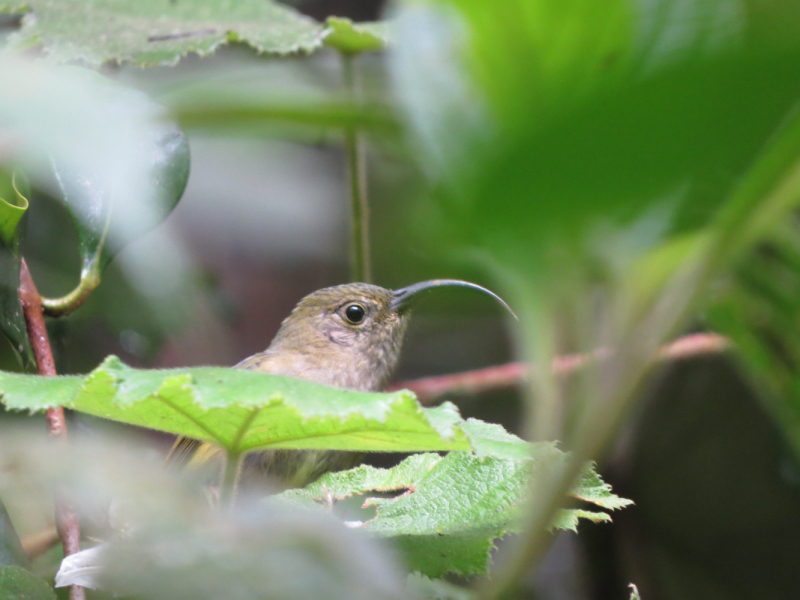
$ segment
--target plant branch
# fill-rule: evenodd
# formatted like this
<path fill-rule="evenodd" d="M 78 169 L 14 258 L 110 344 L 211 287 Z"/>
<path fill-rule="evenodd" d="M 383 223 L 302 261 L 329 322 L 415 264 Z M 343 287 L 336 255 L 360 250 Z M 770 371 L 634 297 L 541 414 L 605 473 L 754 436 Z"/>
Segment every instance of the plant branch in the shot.
<path fill-rule="evenodd" d="M 23 258 L 21 264 L 19 293 L 27 329 L 39 374 L 45 376 L 56 376 L 55 365 L 45 324 L 41 298 Z M 68 556 L 80 551 L 80 537 L 78 517 L 61 493 L 57 493 L 55 501 L 55 514 L 56 526 L 64 548 L 64 555 Z M 46 420 L 49 437 L 60 443 L 65 444 L 67 440 L 67 428 L 63 407 L 54 407 L 46 410 Z M 70 600 L 85 600 L 85 589 L 80 586 L 70 586 Z"/>
<path fill-rule="evenodd" d="M 78 286 L 65 296 L 58 298 L 41 298 L 42 307 L 45 315 L 53 317 L 58 317 L 67 315 L 73 312 L 82 305 L 94 290 L 99 285 L 100 281 L 99 273 L 92 271 L 86 276 L 82 276 Z"/>
<path fill-rule="evenodd" d="M 226 459 L 220 495 L 220 505 L 224 507 L 232 507 L 235 501 L 239 477 L 241 470 L 241 462 L 242 454 L 228 450 L 226 453 Z"/>
<path fill-rule="evenodd" d="M 404 389 L 412 390 L 423 405 L 431 404 L 445 394 L 475 395 L 486 392 L 510 388 L 523 384 L 529 375 L 529 366 L 521 361 L 502 365 L 448 375 L 429 377 L 393 383 L 389 387 L 389 391 Z M 701 355 L 722 353 L 730 348 L 730 341 L 723 336 L 713 333 L 698 333 L 685 336 L 661 347 L 657 355 L 657 360 L 663 361 L 678 360 Z M 552 363 L 553 373 L 559 376 L 567 375 L 593 362 L 608 358 L 613 354 L 609 349 L 599 349 L 591 353 L 566 355 L 555 358 Z"/>
<path fill-rule="evenodd" d="M 369 228 L 369 213 L 366 166 L 366 152 L 362 137 L 357 128 L 352 126 L 345 129 L 345 146 L 351 203 L 352 269 L 352 277 L 354 281 L 370 283 L 372 279 L 370 257 Z M 360 82 L 355 64 L 355 56 L 342 53 L 342 58 L 344 83 L 350 101 L 356 105 L 360 99 Z"/>

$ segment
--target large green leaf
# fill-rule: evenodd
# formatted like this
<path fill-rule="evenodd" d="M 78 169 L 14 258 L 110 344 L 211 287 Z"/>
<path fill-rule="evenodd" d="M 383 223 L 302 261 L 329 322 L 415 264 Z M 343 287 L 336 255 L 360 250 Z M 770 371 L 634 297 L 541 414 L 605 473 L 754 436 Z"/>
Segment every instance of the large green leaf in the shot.
<path fill-rule="evenodd" d="M 430 577 L 439 577 L 449 572 L 469 575 L 486 573 L 495 539 L 519 530 L 526 490 L 549 471 L 563 468 L 567 456 L 550 443 L 540 443 L 528 448 L 528 455 L 514 460 L 479 456 L 466 452 L 452 452 L 444 457 L 434 454 L 418 454 L 408 458 L 392 469 L 381 469 L 365 466 L 343 472 L 326 474 L 319 480 L 303 489 L 290 490 L 271 500 L 301 506 L 319 504 L 329 506 L 335 501 L 362 494 L 396 492 L 394 497 L 367 497 L 363 507 L 377 507 L 377 516 L 362 522 L 350 522 L 350 525 L 390 539 L 399 548 L 409 569 Z M 615 509 L 629 505 L 630 501 L 615 496 L 588 464 L 581 478 L 571 492 L 572 496 L 604 508 Z M 597 522 L 610 520 L 608 513 L 584 509 L 562 509 L 555 520 L 552 527 L 577 531 L 578 519 L 583 518 Z"/>
<path fill-rule="evenodd" d="M 384 394 L 364 393 L 327 387 L 298 379 L 238 369 L 209 367 L 165 370 L 141 370 L 130 368 L 112 355 L 88 376 L 61 376 L 56 378 L 0 372 L 0 389 L 3 404 L 10 409 L 36 411 L 59 405 L 92 415 L 212 442 L 236 453 L 263 448 L 324 449 L 359 451 L 389 451 L 474 450 L 480 455 L 520 458 L 529 451 L 525 442 L 503 431 L 499 426 L 473 421 L 463 421 L 454 405 L 445 403 L 435 408 L 422 408 L 409 391 Z"/>
<path fill-rule="evenodd" d="M 10 174 L 0 170 L 0 327 L 23 364 L 27 366 L 33 363 L 32 350 L 28 336 L 22 307 L 18 292 L 20 277 L 21 256 L 19 251 L 20 239 L 22 233 L 20 224 L 27 212 L 30 191 L 28 182 L 21 170 L 16 169 Z"/>
<path fill-rule="evenodd" d="M 598 5 L 586 0 L 555 3 L 536 0 L 514 0 L 501 4 L 451 0 L 456 12 L 423 10 L 415 5 L 400 17 L 394 73 L 414 132 L 425 151 L 426 170 L 431 171 L 430 156 L 447 167 L 434 176 L 448 185 L 437 189 L 436 211 L 424 206 L 426 238 L 475 247 L 527 276 L 540 272 L 548 261 L 574 255 L 547 253 L 546 247 L 566 245 L 579 256 L 596 250 L 600 228 L 627 226 L 657 205 L 666 208 L 662 234 L 704 226 L 728 197 L 729 192 L 800 99 L 800 45 L 785 38 L 780 45 L 763 36 L 765 21 L 797 23 L 790 3 L 775 3 L 767 10 L 730 10 L 731 3 L 694 1 L 684 4 L 670 0 L 649 3 L 639 11 L 623 0 Z M 466 29 L 467 44 L 458 45 L 457 31 Z M 610 242 L 598 251 L 609 253 L 615 248 Z"/>
<path fill-rule="evenodd" d="M 50 58 L 59 62 L 81 62 L 93 68 L 107 62 L 130 62 L 139 66 L 172 65 L 190 52 L 205 55 L 215 51 L 219 46 L 234 41 L 247 43 L 261 53 L 282 54 L 313 51 L 321 45 L 322 25 L 288 7 L 268 0 L 239 0 L 232 2 L 223 0 L 164 2 L 157 0 L 130 2 L 123 0 L 34 0 L 25 4 L 31 9 L 24 17 L 21 30 L 10 37 L 8 47 L 12 52 L 39 45 Z"/>
<path fill-rule="evenodd" d="M 614 349 L 608 359 L 565 380 L 541 368 L 533 379 L 529 428 L 538 439 L 561 439 L 576 459 L 562 477 L 546 478 L 533 499 L 523 550 L 509 557 L 487 596 L 504 596 L 528 568 L 523 558 L 542 555 L 545 528 L 552 520 L 557 499 L 569 485 L 582 462 L 609 447 L 661 344 L 686 325 L 711 281 L 730 266 L 730 259 L 764 234 L 764 222 L 779 219 L 800 201 L 797 161 L 800 149 L 794 118 L 800 94 L 800 24 L 793 3 L 710 0 L 611 1 L 601 5 L 590 0 L 482 2 L 478 0 L 406 4 L 399 17 L 392 72 L 420 153 L 420 165 L 433 181 L 419 201 L 410 226 L 432 244 L 430 257 L 470 258 L 493 273 L 520 314 L 523 353 L 541 367 L 560 354 Z M 637 288 L 636 269 L 660 252 L 659 275 Z"/>

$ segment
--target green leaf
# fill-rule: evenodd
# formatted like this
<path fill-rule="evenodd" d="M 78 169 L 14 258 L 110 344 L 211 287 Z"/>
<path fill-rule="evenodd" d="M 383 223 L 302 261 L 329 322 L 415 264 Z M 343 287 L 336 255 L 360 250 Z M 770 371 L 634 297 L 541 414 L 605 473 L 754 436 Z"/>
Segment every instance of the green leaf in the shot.
<path fill-rule="evenodd" d="M 383 49 L 389 41 L 389 25 L 384 22 L 361 23 L 355 24 L 349 19 L 337 17 L 328 17 L 325 23 L 326 27 L 322 35 L 325 45 L 333 48 L 344 54 L 357 54 L 367 51 L 375 51 Z"/>
<path fill-rule="evenodd" d="M 14 169 L 10 175 L 0 170 L 0 242 L 0 307 L 0 327 L 25 367 L 33 363 L 32 350 L 28 336 L 21 303 L 18 292 L 20 277 L 21 256 L 19 252 L 20 237 L 24 229 L 24 224 L 19 225 L 27 212 L 30 186 L 21 169 Z"/>
<path fill-rule="evenodd" d="M 462 420 L 455 406 L 448 402 L 434 408 L 422 408 L 410 392 L 402 391 L 387 394 L 365 393 L 333 388 L 297 379 L 245 370 L 209 367 L 165 370 L 136 370 L 125 365 L 116 357 L 112 356 L 86 377 L 74 376 L 46 377 L 0 372 L 0 389 L 3 403 L 10 409 L 36 411 L 59 405 L 92 415 L 212 442 L 236 453 L 265 448 L 346 450 L 355 451 L 399 451 L 475 450 L 483 454 L 517 459 L 526 453 L 526 443 L 504 432 L 500 426 Z"/>
<path fill-rule="evenodd" d="M 394 497 L 367 497 L 363 507 L 377 507 L 377 515 L 369 521 L 350 523 L 379 536 L 389 538 L 401 552 L 409 569 L 435 579 L 449 572 L 469 575 L 486 573 L 495 539 L 519 530 L 529 479 L 541 477 L 550 470 L 563 468 L 568 456 L 556 448 L 554 443 L 529 444 L 527 456 L 516 459 L 502 459 L 465 452 L 452 452 L 443 457 L 436 454 L 418 454 L 410 457 L 392 469 L 381 469 L 365 466 L 338 473 L 330 473 L 303 489 L 290 490 L 268 501 L 304 506 L 318 504 L 328 505 L 332 502 L 356 495 L 393 491 L 400 494 Z M 584 474 L 571 492 L 572 496 L 604 508 L 619 509 L 632 503 L 628 500 L 615 496 L 588 464 Z M 584 518 L 597 522 L 610 520 L 608 513 L 582 509 L 565 509 L 560 511 L 552 527 L 575 530 L 579 519 Z"/>
<path fill-rule="evenodd" d="M 77 229 L 82 259 L 81 283 L 73 293 L 55 302 L 44 300 L 48 314 L 57 314 L 85 298 L 99 282 L 101 267 L 123 246 L 152 228 L 166 217 L 180 198 L 187 182 L 190 162 L 188 143 L 182 132 L 165 119 L 165 109 L 140 92 L 125 87 L 89 70 L 76 67 L 49 68 L 41 63 L 30 64 L 5 58 L 0 61 L 0 77 L 14 81 L 23 93 L 6 95 L 0 99 L 0 121 L 10 123 L 11 135 L 20 142 L 12 147 L 12 158 L 23 166 L 35 185 L 57 197 L 60 188 L 61 198 Z"/>
<path fill-rule="evenodd" d="M 0 566 L 10 566 L 14 565 L 26 568 L 28 567 L 28 561 L 23 549 L 21 543 L 3 502 L 0 499 Z"/>
<path fill-rule="evenodd" d="M 16 254 L 18 250 L 19 239 L 18 226 L 29 206 L 30 186 L 23 172 L 16 168 L 10 176 L 4 172 L 0 172 L 0 240 Z"/>
<path fill-rule="evenodd" d="M 311 52 L 321 45 L 321 25 L 291 8 L 268 0 L 239 0 L 235 2 L 212 1 L 198 2 L 147 0 L 132 3 L 125 0 L 33 0 L 28 3 L 32 11 L 24 16 L 21 30 L 10 37 L 8 45 L 12 51 L 40 45 L 51 59 L 60 62 L 81 62 L 91 67 L 97 67 L 107 62 L 130 62 L 138 66 L 173 65 L 190 52 L 203 56 L 214 52 L 219 46 L 232 42 L 244 42 L 260 52 L 281 55 L 299 52 Z"/>
<path fill-rule="evenodd" d="M 0 600 L 55 600 L 56 597 L 52 589 L 48 586 L 46 582 L 23 568 L 19 566 L 14 566 L 0 565 Z"/>
<path fill-rule="evenodd" d="M 77 231 L 82 262 L 82 278 L 103 268 L 120 249 L 146 232 L 168 216 L 180 200 L 188 180 L 190 165 L 190 154 L 188 141 L 183 133 L 176 127 L 169 125 L 154 131 L 147 147 L 142 149 L 150 159 L 149 175 L 153 182 L 155 195 L 151 209 L 145 217 L 137 220 L 134 227 L 116 228 L 117 234 L 109 241 L 108 236 L 115 217 L 124 218 L 123 214 L 113 210 L 114 198 L 108 189 L 104 188 L 93 174 L 78 171 L 62 165 L 60 161 L 53 160 L 54 172 L 62 194 L 61 200 L 70 215 Z M 146 104 L 149 100 L 140 94 L 137 101 Z"/>

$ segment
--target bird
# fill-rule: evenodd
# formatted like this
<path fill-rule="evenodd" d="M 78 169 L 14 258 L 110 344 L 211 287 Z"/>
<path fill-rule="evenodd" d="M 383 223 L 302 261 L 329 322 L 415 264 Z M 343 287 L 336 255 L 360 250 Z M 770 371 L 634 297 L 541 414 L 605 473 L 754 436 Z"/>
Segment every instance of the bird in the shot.
<path fill-rule="evenodd" d="M 495 293 L 477 284 L 455 279 L 436 279 L 416 283 L 400 289 L 392 290 L 368 283 L 349 283 L 320 289 L 302 298 L 282 324 L 267 349 L 241 361 L 234 368 L 257 371 L 299 378 L 322 384 L 359 391 L 378 392 L 387 384 L 398 363 L 410 315 L 411 306 L 426 292 L 445 287 L 469 288 L 491 296 L 516 317 L 506 302 Z M 327 472 L 350 468 L 360 462 L 361 455 L 352 452 L 315 450 L 263 450 L 249 453 L 243 461 L 241 481 L 289 488 L 306 486 Z M 180 436 L 166 459 L 170 466 L 191 467 L 216 463 L 222 465 L 222 450 L 208 443 Z"/>

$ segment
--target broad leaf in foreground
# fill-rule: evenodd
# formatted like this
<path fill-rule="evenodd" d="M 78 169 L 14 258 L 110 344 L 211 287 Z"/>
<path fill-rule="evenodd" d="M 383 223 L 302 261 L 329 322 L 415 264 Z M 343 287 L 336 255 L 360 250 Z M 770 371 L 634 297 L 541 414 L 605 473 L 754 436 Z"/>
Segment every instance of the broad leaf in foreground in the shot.
<path fill-rule="evenodd" d="M 282 54 L 313 51 L 321 45 L 322 25 L 288 7 L 268 0 L 253 0 L 189 2 L 170 2 L 155 0 L 132 2 L 125 0 L 33 0 L 26 4 L 31 11 L 24 17 L 21 30 L 10 37 L 8 45 L 12 51 L 40 45 L 49 57 L 59 62 L 81 62 L 91 67 L 97 67 L 107 62 L 130 62 L 139 66 L 173 65 L 190 52 L 205 55 L 213 52 L 221 45 L 234 41 L 247 43 L 261 53 Z"/>
<path fill-rule="evenodd" d="M 449 572 L 465 575 L 486 574 L 495 539 L 518 531 L 530 477 L 536 478 L 551 470 L 563 468 L 568 457 L 551 443 L 526 445 L 528 456 L 517 460 L 480 457 L 468 452 L 452 452 L 444 457 L 434 454 L 418 454 L 408 458 L 392 469 L 381 469 L 365 466 L 343 472 L 326 474 L 319 480 L 303 489 L 290 490 L 268 501 L 297 505 L 331 504 L 347 497 L 378 492 L 400 492 L 396 497 L 367 497 L 363 507 L 377 507 L 376 517 L 363 522 L 351 522 L 351 525 L 390 539 L 402 554 L 409 569 L 435 579 Z M 629 505 L 631 501 L 615 496 L 588 463 L 583 474 L 569 495 L 603 508 L 616 509 Z M 551 527 L 576 531 L 580 517 L 596 522 L 611 520 L 607 513 L 594 510 L 569 508 L 559 512 Z"/>
<path fill-rule="evenodd" d="M 422 408 L 411 392 L 403 391 L 383 394 L 358 392 L 329 387 L 293 378 L 237 369 L 218 367 L 160 370 L 139 370 L 128 367 L 112 355 L 88 376 L 61 376 L 56 378 L 0 372 L 0 390 L 3 404 L 10 409 L 36 411 L 59 405 L 104 418 L 165 431 L 215 443 L 235 454 L 265 448 L 408 452 L 415 451 L 474 450 L 479 454 L 515 459 L 528 453 L 525 442 L 503 431 L 501 427 L 472 420 L 464 421 L 452 403 L 445 403 L 435 408 Z"/>

